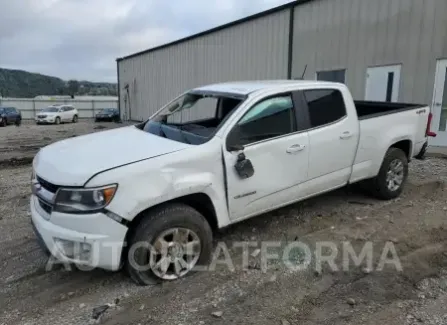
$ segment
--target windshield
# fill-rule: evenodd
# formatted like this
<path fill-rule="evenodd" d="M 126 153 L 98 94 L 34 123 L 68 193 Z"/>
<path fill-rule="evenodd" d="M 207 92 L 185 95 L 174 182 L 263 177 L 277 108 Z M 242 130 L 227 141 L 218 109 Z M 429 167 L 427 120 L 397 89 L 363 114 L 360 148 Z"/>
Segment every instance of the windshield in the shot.
<path fill-rule="evenodd" d="M 115 109 L 111 109 L 111 108 L 109 109 L 104 109 L 99 112 L 105 114 L 110 114 L 115 112 Z"/>
<path fill-rule="evenodd" d="M 49 107 L 42 109 L 41 112 L 58 112 L 59 108 L 55 107 Z"/>
<path fill-rule="evenodd" d="M 176 141 L 191 144 L 202 144 L 208 141 L 214 134 L 224 121 L 245 98 L 226 94 L 212 93 L 189 92 L 176 99 L 167 105 L 158 113 L 141 126 L 144 131 Z"/>

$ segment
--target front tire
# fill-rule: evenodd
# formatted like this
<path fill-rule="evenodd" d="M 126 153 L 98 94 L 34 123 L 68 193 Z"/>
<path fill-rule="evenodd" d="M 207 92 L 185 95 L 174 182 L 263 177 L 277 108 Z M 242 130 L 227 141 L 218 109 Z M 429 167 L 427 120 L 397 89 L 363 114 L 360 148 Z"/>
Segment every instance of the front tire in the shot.
<path fill-rule="evenodd" d="M 56 125 L 59 125 L 61 122 L 60 117 L 56 117 L 55 122 Z"/>
<path fill-rule="evenodd" d="M 197 211 L 191 207 L 183 204 L 171 204 L 156 208 L 146 213 L 140 223 L 131 234 L 129 240 L 129 254 L 125 258 L 126 269 L 133 281 L 140 285 L 154 284 L 154 280 L 162 281 L 179 279 L 194 271 L 195 267 L 209 265 L 212 249 L 212 230 L 206 219 Z"/>
<path fill-rule="evenodd" d="M 371 180 L 370 187 L 373 195 L 382 200 L 390 200 L 398 197 L 402 192 L 408 176 L 408 159 L 404 151 L 398 148 L 391 148 L 387 151 L 378 175 L 375 178 Z"/>

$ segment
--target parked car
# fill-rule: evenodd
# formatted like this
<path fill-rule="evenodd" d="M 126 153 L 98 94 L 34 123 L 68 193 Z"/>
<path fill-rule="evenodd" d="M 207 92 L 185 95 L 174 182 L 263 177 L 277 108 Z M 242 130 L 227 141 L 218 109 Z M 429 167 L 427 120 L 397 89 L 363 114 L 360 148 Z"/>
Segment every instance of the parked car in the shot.
<path fill-rule="evenodd" d="M 62 123 L 69 122 L 77 123 L 78 119 L 78 113 L 77 109 L 70 105 L 54 105 L 43 109 L 38 113 L 35 119 L 36 124 L 58 124 Z"/>
<path fill-rule="evenodd" d="M 0 126 L 5 126 L 11 124 L 20 125 L 22 120 L 21 112 L 17 109 L 14 107 L 0 107 Z"/>
<path fill-rule="evenodd" d="M 112 108 L 107 108 L 100 111 L 100 112 L 96 114 L 95 118 L 95 122 L 104 121 L 111 121 L 118 122 L 120 119 L 120 117 L 118 109 Z"/>
<path fill-rule="evenodd" d="M 150 277 L 172 280 L 185 276 L 197 266 L 207 265 L 211 256 L 214 230 L 353 183 L 364 182 L 376 197 L 387 200 L 394 199 L 401 194 L 408 176 L 408 162 L 414 157 L 423 155 L 430 132 L 430 108 L 426 105 L 354 101 L 347 87 L 337 82 L 289 81 L 244 82 L 210 85 L 187 92 L 168 104 L 148 120 L 139 124 L 60 141 L 41 149 L 33 161 L 31 209 L 32 222 L 45 247 L 61 260 L 113 270 L 125 265 L 132 279 L 139 284 L 147 284 Z M 79 254 L 74 254 L 73 247 L 78 247 Z M 139 250 L 134 250 L 136 242 L 140 244 Z"/>

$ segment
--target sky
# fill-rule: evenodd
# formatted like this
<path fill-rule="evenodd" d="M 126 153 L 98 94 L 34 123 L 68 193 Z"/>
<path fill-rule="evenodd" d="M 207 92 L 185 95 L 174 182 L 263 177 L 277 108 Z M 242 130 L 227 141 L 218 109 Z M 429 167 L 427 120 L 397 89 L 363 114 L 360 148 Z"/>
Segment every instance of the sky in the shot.
<path fill-rule="evenodd" d="M 206 30 L 291 1 L 290 0 L 117 0 L 0 0 L 0 68 L 17 69 L 60 77 L 66 80 L 71 79 L 112 82 L 116 82 L 116 58 L 137 52 Z"/>

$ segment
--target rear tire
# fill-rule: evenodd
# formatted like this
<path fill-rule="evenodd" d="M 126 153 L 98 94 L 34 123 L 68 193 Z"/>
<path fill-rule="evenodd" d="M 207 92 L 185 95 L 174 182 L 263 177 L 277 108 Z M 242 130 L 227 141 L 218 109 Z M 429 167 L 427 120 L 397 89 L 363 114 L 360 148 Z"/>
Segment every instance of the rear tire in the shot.
<path fill-rule="evenodd" d="M 383 200 L 390 200 L 398 197 L 402 192 L 408 176 L 408 159 L 404 151 L 398 148 L 391 148 L 387 151 L 378 175 L 369 181 L 369 188 L 371 193 L 376 197 Z"/>
<path fill-rule="evenodd" d="M 60 118 L 58 117 L 56 117 L 55 122 L 56 125 L 59 125 L 61 122 Z"/>
<path fill-rule="evenodd" d="M 129 237 L 129 253 L 125 257 L 125 267 L 129 275 L 134 282 L 140 285 L 154 284 L 154 281 L 175 280 L 194 272 L 194 267 L 199 266 L 207 266 L 210 260 L 213 246 L 212 239 L 212 231 L 210 226 L 206 219 L 197 211 L 191 207 L 183 204 L 172 204 L 159 207 L 145 213 L 144 217 L 131 233 Z M 157 247 L 161 237 L 163 242 L 172 246 L 173 250 L 169 249 L 164 253 L 154 254 L 154 263 L 150 263 L 150 251 L 146 248 L 132 249 L 133 245 L 140 243 L 148 244 L 152 247 Z M 186 254 L 184 243 L 194 243 L 195 248 L 199 247 L 200 251 L 190 255 Z M 162 276 L 156 266 L 157 263 L 162 264 L 161 260 L 165 258 L 169 265 L 167 271 Z M 183 232 L 182 241 L 179 236 L 177 241 L 174 234 L 169 242 L 170 231 L 176 229 L 178 234 L 180 234 L 179 229 Z M 176 257 L 181 258 L 183 265 L 181 268 L 182 272 L 177 273 L 175 262 Z M 185 267 L 187 255 L 192 258 L 191 264 Z M 138 270 L 139 265 L 145 267 L 145 270 Z M 163 236 L 167 233 L 168 238 Z M 156 251 L 162 252 L 161 248 Z"/>
<path fill-rule="evenodd" d="M 21 119 L 17 119 L 15 123 L 16 126 L 20 126 L 22 121 Z"/>
<path fill-rule="evenodd" d="M 74 114 L 72 122 L 75 123 L 79 122 L 78 121 L 78 117 L 79 116 L 75 115 Z"/>

